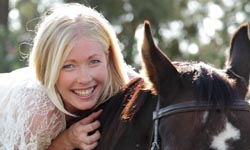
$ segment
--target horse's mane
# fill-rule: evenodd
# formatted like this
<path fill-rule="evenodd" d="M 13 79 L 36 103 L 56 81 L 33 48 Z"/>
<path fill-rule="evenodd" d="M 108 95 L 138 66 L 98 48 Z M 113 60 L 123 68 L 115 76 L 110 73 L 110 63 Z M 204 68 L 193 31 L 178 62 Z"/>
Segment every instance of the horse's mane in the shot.
<path fill-rule="evenodd" d="M 234 89 L 235 85 L 235 81 L 231 79 L 228 78 L 225 73 L 222 72 L 222 70 L 219 70 L 209 66 L 203 63 L 200 63 L 196 69 L 194 76 L 194 84 L 196 91 L 197 95 L 196 96 L 198 102 L 205 101 L 212 105 L 215 109 L 227 109 L 228 106 L 231 105 L 234 100 L 238 98 L 237 94 Z"/>
<path fill-rule="evenodd" d="M 131 120 L 136 112 L 140 109 L 143 104 L 145 98 L 144 98 L 143 94 L 148 92 L 142 92 L 145 84 L 143 79 L 141 78 L 136 78 L 132 80 L 131 79 L 130 84 L 126 85 L 128 86 L 123 87 L 123 89 L 127 89 L 127 92 L 125 92 L 124 100 L 128 101 L 127 102 L 121 114 L 121 118 L 124 120 Z"/>
<path fill-rule="evenodd" d="M 121 90 L 102 105 L 99 107 L 105 107 L 104 111 L 99 119 L 100 120 L 102 125 L 103 125 L 100 130 L 101 131 L 106 132 L 101 136 L 103 136 L 103 140 L 101 140 L 103 147 L 112 140 L 112 143 L 115 144 L 127 129 L 130 123 L 129 122 L 135 117 L 134 115 L 142 108 L 147 96 L 151 92 L 148 90 L 144 90 L 144 80 L 141 78 L 136 78 L 131 80 L 128 84 L 121 88 Z M 115 145 L 110 145 L 107 147 L 112 147 Z M 114 126 L 111 129 L 110 125 Z M 115 118 L 117 119 L 112 119 Z M 116 138 L 111 138 L 114 137 Z"/>

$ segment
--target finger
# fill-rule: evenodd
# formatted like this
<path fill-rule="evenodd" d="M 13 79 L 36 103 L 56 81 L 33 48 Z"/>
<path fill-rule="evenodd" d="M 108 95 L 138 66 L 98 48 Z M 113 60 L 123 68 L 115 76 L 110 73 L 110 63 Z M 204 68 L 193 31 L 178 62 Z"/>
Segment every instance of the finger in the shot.
<path fill-rule="evenodd" d="M 89 124 L 87 124 L 82 126 L 82 131 L 80 132 L 84 132 L 87 133 L 92 132 L 98 129 L 100 126 L 101 125 L 99 121 L 97 120 Z"/>
<path fill-rule="evenodd" d="M 79 123 L 80 124 L 74 124 L 76 125 L 72 126 L 69 128 L 70 130 L 71 139 L 75 139 L 72 141 L 75 141 L 77 143 L 84 141 L 82 140 L 87 141 L 89 134 L 92 135 L 93 133 L 91 132 L 93 132 L 99 128 L 101 124 L 100 123 L 97 119 L 96 121 L 84 125 Z"/>
<path fill-rule="evenodd" d="M 95 131 L 95 133 L 88 136 L 87 137 L 85 141 L 86 145 L 87 143 L 88 145 L 96 142 L 100 139 L 101 135 L 99 131 Z"/>
<path fill-rule="evenodd" d="M 85 136 L 83 141 L 80 143 L 82 144 L 80 144 L 83 149 L 84 147 L 84 150 L 90 148 L 94 148 L 96 143 L 98 143 L 99 138 L 100 140 L 101 135 L 99 131 L 96 131 L 95 133 L 89 136 Z"/>
<path fill-rule="evenodd" d="M 98 144 L 98 142 L 94 142 L 94 143 L 87 145 L 89 144 L 82 143 L 79 148 L 83 150 L 93 150 Z"/>
<path fill-rule="evenodd" d="M 71 125 L 70 128 L 73 127 L 74 128 L 78 128 L 80 126 L 81 127 L 83 125 L 89 124 L 90 123 L 97 119 L 100 114 L 101 114 L 102 110 L 98 110 L 100 111 L 94 112 L 88 116 Z"/>
<path fill-rule="evenodd" d="M 78 122 L 84 125 L 87 124 L 88 124 L 92 122 L 98 118 L 102 112 L 102 110 L 98 110 L 100 111 L 94 112 L 88 116 L 83 119 Z"/>

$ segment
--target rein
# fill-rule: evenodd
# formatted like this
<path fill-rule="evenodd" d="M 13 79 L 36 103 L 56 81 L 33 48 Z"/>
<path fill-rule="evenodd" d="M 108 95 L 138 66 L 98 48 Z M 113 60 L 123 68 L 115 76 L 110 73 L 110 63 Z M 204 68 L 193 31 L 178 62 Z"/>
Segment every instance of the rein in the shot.
<path fill-rule="evenodd" d="M 203 111 L 211 109 L 215 109 L 211 107 L 213 105 L 206 102 L 201 102 L 197 103 L 197 101 L 191 101 L 174 104 L 163 108 L 160 108 L 160 99 L 158 96 L 157 106 L 156 104 L 156 109 L 153 113 L 154 126 L 153 135 L 153 141 L 151 146 L 151 150 L 160 150 L 160 147 L 158 141 L 158 129 L 159 119 L 163 117 L 168 117 L 168 116 L 180 113 L 190 112 L 199 111 Z M 250 106 L 248 102 L 241 100 L 243 101 L 238 101 L 229 106 L 231 110 L 244 111 L 250 112 Z"/>

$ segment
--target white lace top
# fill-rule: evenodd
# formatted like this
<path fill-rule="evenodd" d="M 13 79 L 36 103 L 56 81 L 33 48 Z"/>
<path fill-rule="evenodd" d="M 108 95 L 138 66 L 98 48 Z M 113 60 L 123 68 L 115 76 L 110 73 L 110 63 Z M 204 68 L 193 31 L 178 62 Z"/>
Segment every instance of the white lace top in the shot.
<path fill-rule="evenodd" d="M 46 90 L 41 86 L 39 82 L 34 79 L 31 74 L 32 74 L 29 68 L 24 68 L 10 73 L 0 74 L 0 150 L 42 150 L 47 149 L 51 142 L 60 132 L 64 130 L 66 126 L 65 115 L 57 109 L 53 103 L 50 100 L 46 93 Z"/>

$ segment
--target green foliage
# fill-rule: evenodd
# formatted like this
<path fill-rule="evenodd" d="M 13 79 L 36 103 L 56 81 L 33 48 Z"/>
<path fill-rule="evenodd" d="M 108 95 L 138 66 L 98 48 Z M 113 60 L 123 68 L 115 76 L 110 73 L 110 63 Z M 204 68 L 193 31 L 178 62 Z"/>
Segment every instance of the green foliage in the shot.
<path fill-rule="evenodd" d="M 23 33 L 27 32 L 27 30 L 34 29 L 35 26 L 37 22 L 34 21 L 35 18 L 39 17 L 38 6 L 38 1 L 34 0 L 20 0 L 22 1 L 17 1 L 16 6 L 19 11 L 20 15 L 21 22 L 22 24 L 22 28 L 19 30 Z"/>
<path fill-rule="evenodd" d="M 7 72 L 9 72 L 13 70 L 21 67 L 25 65 L 25 62 L 22 60 L 21 55 L 18 54 L 16 50 L 17 50 L 17 42 L 15 36 L 15 35 L 8 34 L 7 30 L 2 26 L 0 26 L 0 65 L 0 73 Z"/>
<path fill-rule="evenodd" d="M 96 9 L 104 15 L 111 23 L 115 28 L 123 50 L 123 54 L 127 63 L 139 69 L 139 63 L 135 60 L 138 53 L 136 44 L 135 35 L 138 28 L 145 20 L 150 20 L 152 27 L 154 36 L 160 48 L 173 60 L 203 61 L 221 68 L 224 66 L 225 56 L 225 52 L 229 45 L 230 37 L 232 34 L 240 24 L 249 21 L 247 17 L 250 15 L 250 5 L 248 0 L 236 1 L 229 0 L 227 1 L 191 0 L 121 0 L 123 1 L 115 0 L 61 0 L 66 3 L 71 2 L 76 2 L 83 3 Z M 27 33 L 27 29 L 33 29 L 36 23 L 36 22 L 31 19 L 38 17 L 41 13 L 37 9 L 41 7 L 42 1 L 30 0 L 20 0 L 22 1 L 17 1 L 16 8 L 20 11 L 22 28 L 18 31 L 7 33 L 1 29 L 0 32 L 1 36 L 0 47 L 1 70 L 7 71 L 20 66 L 23 66 L 25 62 L 20 62 L 20 50 L 19 46 L 21 42 L 31 40 L 23 33 Z M 215 25 L 214 22 L 205 22 L 206 19 L 215 20 L 221 23 L 221 27 L 210 31 L 205 31 L 204 26 L 211 26 Z M 211 8 L 214 7 L 221 10 L 224 15 L 211 17 Z M 9 57 L 6 51 L 9 47 L 10 44 L 12 48 L 16 48 L 16 56 Z M 189 50 L 193 48 L 189 45 L 194 45 L 198 48 L 197 53 L 191 53 Z M 204 34 L 207 39 L 206 43 L 203 42 Z"/>

